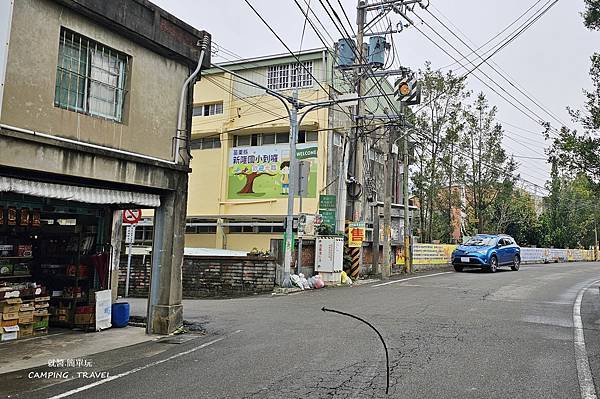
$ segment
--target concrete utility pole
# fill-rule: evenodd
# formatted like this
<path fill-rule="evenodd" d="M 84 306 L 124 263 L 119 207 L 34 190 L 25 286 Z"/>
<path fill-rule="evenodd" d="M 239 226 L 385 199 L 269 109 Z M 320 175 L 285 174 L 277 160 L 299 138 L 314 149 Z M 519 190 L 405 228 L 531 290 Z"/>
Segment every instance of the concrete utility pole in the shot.
<path fill-rule="evenodd" d="M 408 136 L 405 132 L 403 140 L 403 189 L 402 193 L 403 197 L 404 219 L 404 251 L 405 269 L 407 273 L 412 273 L 412 259 L 410 247 L 410 227 L 409 204 L 409 191 L 408 187 L 409 173 L 409 160 L 408 145 L 409 143 Z"/>
<path fill-rule="evenodd" d="M 356 221 L 361 221 L 364 217 L 360 203 L 365 200 L 366 181 L 363 178 L 364 174 L 363 153 L 363 146 L 360 138 L 364 128 L 363 124 L 365 112 L 365 104 L 364 100 L 359 100 L 356 110 L 357 110 L 356 121 L 354 133 L 353 170 L 355 179 L 362 183 L 363 192 L 361 197 L 353 200 L 352 207 L 352 219 Z M 366 83 L 364 69 L 367 63 L 365 58 L 363 41 L 364 39 L 364 30 L 366 11 L 366 0 L 359 0 L 357 7 L 357 29 L 356 42 L 358 59 L 357 60 L 358 65 L 357 72 L 357 92 L 359 99 L 365 92 Z"/>
<path fill-rule="evenodd" d="M 597 207 L 595 207 L 594 218 L 594 238 L 595 236 L 594 243 L 594 260 L 597 261 L 599 260 L 598 251 L 598 238 L 597 219 Z"/>
<path fill-rule="evenodd" d="M 392 258 L 391 239 L 391 215 L 392 193 L 392 187 L 393 168 L 392 161 L 393 157 L 392 148 L 394 142 L 392 138 L 392 133 L 396 130 L 391 126 L 388 130 L 388 138 L 386 159 L 384 165 L 384 225 L 383 248 L 383 258 L 382 279 L 387 279 L 391 274 L 391 262 Z M 376 216 L 378 218 L 378 211 Z M 378 248 L 373 250 L 378 250 Z"/>

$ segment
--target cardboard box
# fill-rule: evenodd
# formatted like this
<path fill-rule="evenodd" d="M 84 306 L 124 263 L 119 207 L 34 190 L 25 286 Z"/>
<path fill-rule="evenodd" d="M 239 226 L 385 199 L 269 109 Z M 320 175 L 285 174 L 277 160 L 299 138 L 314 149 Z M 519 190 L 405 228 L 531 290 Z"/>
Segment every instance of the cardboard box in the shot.
<path fill-rule="evenodd" d="M 16 305 L 4 305 L 1 310 L 2 313 L 10 313 L 19 312 L 20 308 L 20 305 L 18 304 L 14 304 Z"/>
<path fill-rule="evenodd" d="M 35 309 L 37 309 L 48 308 L 49 306 L 48 302 L 37 302 L 39 303 L 35 303 Z"/>
<path fill-rule="evenodd" d="M 33 316 L 48 316 L 49 312 L 48 313 L 48 309 L 41 309 L 37 310 L 34 310 L 33 312 Z"/>
<path fill-rule="evenodd" d="M 41 297 L 37 297 L 33 300 L 36 302 L 46 302 L 50 300 L 50 296 L 39 296 Z"/>
<path fill-rule="evenodd" d="M 75 314 L 75 317 L 74 324 L 81 325 L 94 325 L 95 323 L 95 314 L 86 314 L 82 313 L 80 314 Z"/>
<path fill-rule="evenodd" d="M 20 326 L 17 325 L 13 326 L 9 326 L 1 327 L 0 330 L 0 341 L 5 341 L 14 340 L 18 338 L 19 327 Z"/>
<path fill-rule="evenodd" d="M 16 312 L 4 313 L 2 313 L 2 320 L 10 320 L 17 319 L 18 321 L 19 315 L 18 311 L 17 310 Z"/>
<path fill-rule="evenodd" d="M 0 302 L 0 313 L 9 313 L 18 312 L 22 303 L 22 299 L 20 298 L 10 298 Z"/>
<path fill-rule="evenodd" d="M 33 311 L 28 311 L 24 312 L 19 312 L 19 324 L 24 323 L 22 324 L 29 323 L 33 323 Z"/>
<path fill-rule="evenodd" d="M 22 312 L 31 311 L 35 310 L 35 307 L 33 301 L 28 301 L 30 302 L 25 302 L 20 305 L 19 311 Z"/>
<path fill-rule="evenodd" d="M 18 338 L 22 338 L 30 336 L 34 335 L 33 334 L 34 329 L 33 328 L 33 324 L 19 324 L 19 329 Z"/>
<path fill-rule="evenodd" d="M 16 319 L 6 320 L 2 320 L 2 317 L 0 317 L 0 327 L 9 326 L 13 326 L 18 324 L 18 318 Z"/>
<path fill-rule="evenodd" d="M 41 329 L 35 330 L 34 328 L 33 334 L 34 336 L 45 335 L 48 333 L 48 329 L 46 327 L 45 329 Z"/>

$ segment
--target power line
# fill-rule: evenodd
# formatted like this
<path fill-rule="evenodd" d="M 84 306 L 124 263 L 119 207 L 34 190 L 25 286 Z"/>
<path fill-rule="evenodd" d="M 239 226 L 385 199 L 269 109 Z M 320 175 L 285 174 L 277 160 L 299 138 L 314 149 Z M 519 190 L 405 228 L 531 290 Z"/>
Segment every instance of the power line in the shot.
<path fill-rule="evenodd" d="M 539 108 L 556 121 L 561 125 L 565 125 L 562 121 L 555 116 L 552 112 L 547 110 L 547 108 L 542 105 L 522 90 L 503 74 L 495 67 L 491 64 L 486 61 L 486 62 L 490 68 L 515 89 Z M 459 36 L 442 21 L 430 11 L 427 8 L 426 11 L 440 24 L 449 32 L 455 37 L 464 45 L 472 51 L 479 59 L 483 60 L 482 56 Z"/>
<path fill-rule="evenodd" d="M 517 38 L 519 36 L 549 10 L 554 5 L 558 2 L 558 0 L 554 0 L 554 2 L 527 25 L 519 31 L 515 33 L 491 54 L 482 61 L 469 70 L 460 77 L 463 79 L 470 75 L 488 60 Z M 476 75 L 474 75 L 478 80 L 504 100 L 526 116 L 538 124 L 542 124 L 542 120 L 537 120 L 513 103 Z M 432 39 L 424 32 L 413 23 L 413 25 L 420 33 L 437 47 L 450 57 L 460 63 L 454 56 Z M 415 113 L 419 112 L 438 98 L 445 94 L 449 89 L 441 93 L 435 98 L 432 99 L 427 103 L 421 106 Z M 422 18 L 417 15 L 423 22 Z M 439 35 L 435 30 L 433 31 Z M 492 82 L 494 81 L 488 77 Z"/>
<path fill-rule="evenodd" d="M 497 34 L 491 38 L 482 45 L 477 48 L 477 52 L 482 49 L 514 25 L 526 15 L 538 4 L 543 0 L 538 0 L 526 10 L 516 19 L 510 24 L 503 29 Z M 446 66 L 439 68 L 444 69 L 449 68 L 460 63 L 456 61 L 455 62 Z M 541 9 L 552 0 L 548 0 L 545 5 L 540 8 Z M 461 60 L 467 59 L 465 55 Z M 473 54 L 472 51 L 469 56 Z M 503 41 L 501 39 L 500 43 Z M 497 46 L 493 46 L 493 48 Z"/>

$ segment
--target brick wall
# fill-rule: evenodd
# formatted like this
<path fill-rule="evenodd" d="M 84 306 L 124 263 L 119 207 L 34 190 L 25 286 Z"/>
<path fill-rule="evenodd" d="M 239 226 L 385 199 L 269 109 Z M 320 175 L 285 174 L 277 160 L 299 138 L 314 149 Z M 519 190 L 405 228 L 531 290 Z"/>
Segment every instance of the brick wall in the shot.
<path fill-rule="evenodd" d="M 276 261 L 273 257 L 221 257 L 185 256 L 183 266 L 183 296 L 187 298 L 193 298 L 217 296 L 234 296 L 273 291 L 275 280 Z M 145 264 L 142 256 L 133 256 L 132 261 L 130 279 L 130 297 L 143 297 L 148 295 L 150 279 L 150 256 L 145 256 Z M 119 295 L 124 295 L 127 257 L 121 259 L 119 274 L 119 285 L 118 289 Z"/>

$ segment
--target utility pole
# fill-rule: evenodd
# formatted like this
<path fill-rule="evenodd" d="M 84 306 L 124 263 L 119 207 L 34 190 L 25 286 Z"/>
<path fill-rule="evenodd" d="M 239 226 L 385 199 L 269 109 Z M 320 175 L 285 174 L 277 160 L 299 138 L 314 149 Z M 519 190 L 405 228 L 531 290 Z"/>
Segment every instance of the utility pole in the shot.
<path fill-rule="evenodd" d="M 365 200 L 365 194 L 366 182 L 363 178 L 364 174 L 363 155 L 363 147 L 360 139 L 364 126 L 363 126 L 365 111 L 365 101 L 360 99 L 356 108 L 357 113 L 354 134 L 353 168 L 354 176 L 359 182 L 362 182 L 363 193 L 360 198 L 353 200 L 352 213 L 352 219 L 359 222 L 364 216 L 362 211 L 362 207 L 359 206 L 360 202 Z M 366 0 L 358 0 L 357 11 L 357 28 L 356 43 L 358 59 L 357 60 L 358 65 L 357 72 L 357 93 L 359 99 L 365 93 L 366 87 L 364 68 L 367 63 L 365 58 L 363 41 L 364 39 L 364 29 L 366 12 L 365 8 L 366 4 Z"/>
<path fill-rule="evenodd" d="M 382 279 L 387 279 L 391 274 L 391 260 L 392 256 L 391 251 L 391 221 L 392 185 L 393 168 L 392 161 L 393 156 L 392 151 L 393 140 L 392 139 L 392 132 L 395 131 L 393 127 L 388 128 L 388 138 L 386 160 L 384 164 L 384 226 L 383 249 L 383 258 Z M 378 211 L 376 216 L 378 218 Z"/>
<path fill-rule="evenodd" d="M 595 207 L 594 218 L 594 260 L 597 261 L 599 260 L 598 253 L 598 238 L 597 219 L 597 206 Z"/>
<path fill-rule="evenodd" d="M 402 190 L 403 197 L 404 219 L 404 251 L 405 269 L 407 273 L 412 273 L 412 257 L 410 247 L 410 232 L 409 199 L 409 191 L 408 187 L 409 175 L 409 158 L 408 145 L 409 143 L 408 136 L 405 132 L 403 140 L 403 192 Z"/>

